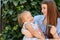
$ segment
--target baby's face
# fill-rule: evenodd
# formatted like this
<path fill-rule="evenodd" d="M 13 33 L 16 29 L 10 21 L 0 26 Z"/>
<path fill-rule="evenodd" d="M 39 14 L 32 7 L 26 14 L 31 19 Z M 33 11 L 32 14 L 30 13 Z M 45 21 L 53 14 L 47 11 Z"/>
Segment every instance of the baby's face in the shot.
<path fill-rule="evenodd" d="M 34 19 L 31 14 L 27 13 L 28 14 L 24 15 L 24 18 L 25 22 L 33 22 Z"/>

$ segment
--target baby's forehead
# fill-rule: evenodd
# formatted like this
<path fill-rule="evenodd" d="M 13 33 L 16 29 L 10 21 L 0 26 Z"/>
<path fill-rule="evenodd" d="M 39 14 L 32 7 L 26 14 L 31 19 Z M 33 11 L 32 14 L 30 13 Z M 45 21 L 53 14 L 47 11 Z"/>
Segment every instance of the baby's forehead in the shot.
<path fill-rule="evenodd" d="M 29 15 L 30 17 L 31 13 L 27 13 L 29 12 L 22 14 L 25 16 Z"/>

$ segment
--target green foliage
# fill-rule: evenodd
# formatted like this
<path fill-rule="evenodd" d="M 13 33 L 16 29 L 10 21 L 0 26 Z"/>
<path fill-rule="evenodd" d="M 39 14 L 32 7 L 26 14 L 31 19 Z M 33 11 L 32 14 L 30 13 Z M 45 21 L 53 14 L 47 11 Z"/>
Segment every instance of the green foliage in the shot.
<path fill-rule="evenodd" d="M 24 35 L 22 35 L 20 30 L 21 28 L 17 26 L 19 25 L 15 25 L 14 27 L 12 27 L 9 25 L 7 25 L 3 31 L 2 34 L 3 32 L 3 39 L 6 40 L 21 40 L 21 37 Z"/>
<path fill-rule="evenodd" d="M 57 7 L 60 13 L 60 0 L 55 0 Z"/>
<path fill-rule="evenodd" d="M 19 13 L 20 12 L 23 10 L 27 10 L 31 12 L 33 16 L 40 14 L 41 14 L 41 10 L 40 12 L 41 8 L 41 6 L 40 5 L 42 0 L 2 0 L 2 17 L 3 27 L 2 36 L 0 38 L 2 40 L 22 40 L 23 36 L 21 33 L 21 27 L 18 26 L 17 16 Z M 57 5 L 59 12 L 60 10 L 60 0 L 56 0 Z"/>

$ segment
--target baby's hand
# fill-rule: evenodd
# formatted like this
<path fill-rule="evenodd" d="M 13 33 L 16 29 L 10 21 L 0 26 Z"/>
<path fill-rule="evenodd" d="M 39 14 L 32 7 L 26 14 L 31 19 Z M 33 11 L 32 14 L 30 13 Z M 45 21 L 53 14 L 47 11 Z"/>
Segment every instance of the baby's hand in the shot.
<path fill-rule="evenodd" d="M 33 37 L 31 33 L 29 31 L 22 28 L 22 31 L 21 31 L 24 36 L 29 37 Z"/>
<path fill-rule="evenodd" d="M 29 37 L 33 37 L 31 33 L 27 30 L 25 32 L 25 36 L 31 38 Z"/>
<path fill-rule="evenodd" d="M 46 40 L 44 39 L 36 39 L 39 40 Z"/>

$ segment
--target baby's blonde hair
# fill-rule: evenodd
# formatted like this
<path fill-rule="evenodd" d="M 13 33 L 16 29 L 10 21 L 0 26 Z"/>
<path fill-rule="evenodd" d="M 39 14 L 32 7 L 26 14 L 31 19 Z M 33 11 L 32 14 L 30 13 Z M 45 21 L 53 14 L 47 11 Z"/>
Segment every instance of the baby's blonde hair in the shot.
<path fill-rule="evenodd" d="M 27 13 L 31 14 L 30 11 L 23 11 L 22 13 L 18 14 L 18 22 L 20 26 L 21 22 L 23 24 L 22 20 L 23 20 L 24 15 L 29 14 Z"/>

